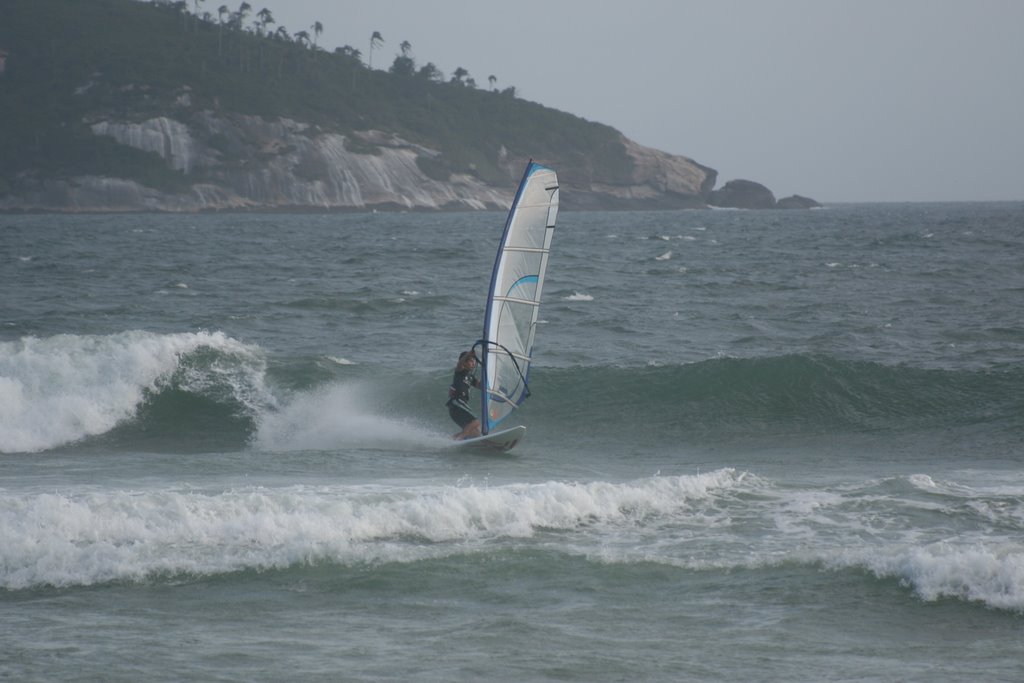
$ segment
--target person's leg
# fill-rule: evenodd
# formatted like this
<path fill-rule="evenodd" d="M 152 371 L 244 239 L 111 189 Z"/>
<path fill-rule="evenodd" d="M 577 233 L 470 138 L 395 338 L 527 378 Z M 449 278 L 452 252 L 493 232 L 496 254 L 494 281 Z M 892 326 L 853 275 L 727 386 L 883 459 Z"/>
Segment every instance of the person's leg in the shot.
<path fill-rule="evenodd" d="M 462 429 L 452 437 L 459 440 L 480 435 L 480 421 L 473 416 L 467 409 L 457 403 L 452 403 L 449 409 L 451 418 Z"/>
<path fill-rule="evenodd" d="M 479 419 L 474 419 L 466 425 L 461 432 L 453 437 L 458 440 L 477 437 L 481 435 L 481 427 Z"/>

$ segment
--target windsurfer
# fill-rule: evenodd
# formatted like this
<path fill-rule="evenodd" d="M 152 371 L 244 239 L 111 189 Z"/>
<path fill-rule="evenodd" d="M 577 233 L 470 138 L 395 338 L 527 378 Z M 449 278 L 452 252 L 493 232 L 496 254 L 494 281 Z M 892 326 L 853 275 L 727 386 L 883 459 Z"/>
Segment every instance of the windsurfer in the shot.
<path fill-rule="evenodd" d="M 460 427 L 461 431 L 454 435 L 454 439 L 459 440 L 480 436 L 481 432 L 480 420 L 473 414 L 468 405 L 469 393 L 471 387 L 479 388 L 479 381 L 475 374 L 477 366 L 477 359 L 473 350 L 460 352 L 458 363 L 455 367 L 453 380 L 449 390 L 449 399 L 447 403 L 450 417 Z"/>

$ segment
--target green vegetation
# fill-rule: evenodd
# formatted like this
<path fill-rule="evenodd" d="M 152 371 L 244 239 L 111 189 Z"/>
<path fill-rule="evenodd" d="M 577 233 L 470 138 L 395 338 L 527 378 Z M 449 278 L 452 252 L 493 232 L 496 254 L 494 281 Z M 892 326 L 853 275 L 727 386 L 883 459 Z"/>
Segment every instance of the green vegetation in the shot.
<path fill-rule="evenodd" d="M 629 176 L 630 163 L 615 129 L 516 98 L 514 87 L 501 91 L 479 89 L 461 66 L 447 82 L 432 62 L 418 68 L 407 40 L 388 71 L 368 69 L 359 51 L 347 46 L 328 52 L 316 44 L 323 28 L 319 21 L 291 36 L 285 27 L 276 25 L 271 10 L 254 11 L 245 1 L 235 11 L 222 4 L 215 13 L 205 8 L 206 0 L 148 3 L 133 0 L 5 0 L 0 21 L 0 49 L 7 53 L 5 74 L 0 75 L 0 194 L 15 191 L 21 182 L 86 174 L 118 175 L 171 191 L 187 186 L 183 175 L 168 168 L 157 155 L 114 144 L 109 138 L 93 135 L 89 126 L 98 120 L 140 121 L 162 114 L 186 122 L 203 110 L 250 114 L 266 118 L 287 117 L 338 133 L 377 129 L 396 133 L 407 140 L 441 151 L 441 158 L 421 159 L 420 167 L 433 178 L 455 172 L 471 173 L 490 183 L 509 182 L 498 161 L 503 147 L 514 156 L 529 156 L 558 165 L 567 182 L 617 182 Z M 380 59 L 381 34 L 376 31 L 367 43 L 370 56 Z M 372 154 L 378 150 L 366 145 L 351 151 Z"/>

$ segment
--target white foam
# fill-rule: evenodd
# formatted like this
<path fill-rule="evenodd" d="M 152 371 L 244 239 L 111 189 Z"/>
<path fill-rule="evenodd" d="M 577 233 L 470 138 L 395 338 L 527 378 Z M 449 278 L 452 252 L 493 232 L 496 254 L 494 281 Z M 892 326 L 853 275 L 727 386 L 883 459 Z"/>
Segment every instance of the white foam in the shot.
<path fill-rule="evenodd" d="M 657 261 L 665 261 L 671 259 L 672 255 L 672 251 L 670 250 L 654 258 Z"/>
<path fill-rule="evenodd" d="M 0 564 L 0 587 L 13 590 L 42 585 L 89 585 L 117 580 L 138 581 L 170 573 L 216 574 L 250 568 L 267 569 L 324 561 L 343 563 L 402 562 L 471 551 L 501 538 L 524 538 L 557 530 L 594 532 L 607 525 L 629 529 L 646 519 L 685 513 L 692 504 L 746 485 L 745 476 L 728 469 L 694 476 L 656 477 L 618 484 L 608 482 L 515 484 L 491 487 L 467 484 L 443 486 L 298 486 L 205 492 L 186 489 L 139 491 L 105 490 L 9 495 L 0 498 L 0 547 L 4 547 L 4 562 Z"/>
<path fill-rule="evenodd" d="M 780 501 L 772 518 L 777 529 L 785 534 L 812 537 L 817 533 L 813 527 L 821 527 L 836 526 L 836 521 L 829 516 L 829 511 L 843 501 L 841 494 L 825 491 L 797 491 L 790 494 Z"/>
<path fill-rule="evenodd" d="M 993 539 L 965 544 L 939 542 L 916 547 L 901 545 L 865 552 L 861 550 L 843 553 L 838 558 L 826 561 L 826 565 L 864 567 L 880 578 L 894 578 L 910 588 L 923 600 L 932 601 L 945 597 L 981 602 L 995 608 L 1024 611 L 1024 545 L 1018 540 Z"/>
<path fill-rule="evenodd" d="M 177 370 L 182 356 L 199 348 L 206 347 L 246 357 L 251 372 L 261 377 L 262 367 L 258 352 L 220 333 L 185 333 L 164 335 L 140 331 L 130 331 L 108 336 L 62 335 L 42 339 L 30 337 L 14 342 L 0 342 L 0 452 L 38 452 L 108 431 L 133 416 L 150 391 L 154 391 Z M 214 379 L 210 373 L 226 376 L 233 371 L 225 367 L 215 367 L 204 373 L 186 371 L 183 380 L 187 388 L 200 390 Z M 239 388 L 243 402 L 246 392 L 258 391 L 250 379 L 226 377 L 229 382 L 249 385 L 247 389 Z"/>
<path fill-rule="evenodd" d="M 593 301 L 594 297 L 588 294 L 575 291 L 572 295 L 571 295 L 562 298 L 565 300 L 572 301 Z"/>
<path fill-rule="evenodd" d="M 997 525 L 981 525 L 951 534 L 945 525 L 906 525 L 906 508 L 888 494 L 864 495 L 878 486 L 840 491 L 782 488 L 749 474 L 722 469 L 697 475 L 657 476 L 625 482 L 548 482 L 489 485 L 465 481 L 452 485 L 331 485 L 202 490 L 178 486 L 129 491 L 95 487 L 70 491 L 6 491 L 0 498 L 0 588 L 14 590 L 41 585 L 72 586 L 117 581 L 140 581 L 182 573 L 205 575 L 249 569 L 281 568 L 311 563 L 403 562 L 477 552 L 508 539 L 534 539 L 590 561 L 630 564 L 655 563 L 698 571 L 760 570 L 796 564 L 833 571 L 861 571 L 901 584 L 926 601 L 948 598 L 979 602 L 989 607 L 1024 612 L 1024 552 L 1013 510 L 1004 509 Z M 363 438 L 376 443 L 384 432 L 402 424 L 360 413 L 345 403 L 362 405 L 363 387 L 349 385 L 307 395 L 283 412 L 293 424 L 308 430 L 297 439 Z M 332 415 L 348 428 L 331 432 Z M 335 410 L 318 413 L 311 406 L 320 402 Z"/>
<path fill-rule="evenodd" d="M 963 499 L 973 499 L 991 502 L 992 499 L 1010 498 L 1015 502 L 1019 499 L 1024 497 L 1024 483 L 1016 483 L 1013 478 L 997 483 L 991 481 L 964 483 L 955 481 L 935 480 L 927 474 L 913 474 L 906 477 L 907 481 L 916 488 L 926 492 L 932 492 Z M 963 476 L 970 476 L 964 472 Z"/>

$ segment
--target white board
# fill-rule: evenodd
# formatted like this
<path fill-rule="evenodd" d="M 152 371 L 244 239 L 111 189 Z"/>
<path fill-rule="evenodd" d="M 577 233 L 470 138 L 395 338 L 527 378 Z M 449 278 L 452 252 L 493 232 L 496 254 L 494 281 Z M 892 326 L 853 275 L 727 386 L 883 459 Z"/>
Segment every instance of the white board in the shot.
<path fill-rule="evenodd" d="M 454 443 L 459 447 L 473 447 L 497 450 L 500 451 L 508 451 L 515 447 L 525 434 L 526 430 L 525 426 L 520 425 L 512 428 L 490 433 L 479 437 L 460 440 Z"/>

